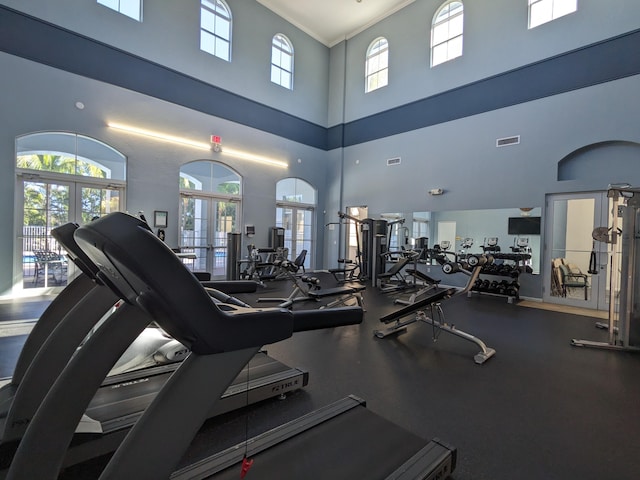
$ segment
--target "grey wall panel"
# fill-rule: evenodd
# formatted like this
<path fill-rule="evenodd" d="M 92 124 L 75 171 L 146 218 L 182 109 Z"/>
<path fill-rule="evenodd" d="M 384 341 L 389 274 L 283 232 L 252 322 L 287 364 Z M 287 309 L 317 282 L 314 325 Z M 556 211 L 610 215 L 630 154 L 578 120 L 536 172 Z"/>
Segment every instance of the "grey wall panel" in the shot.
<path fill-rule="evenodd" d="M 330 149 L 357 144 L 489 111 L 640 73 L 640 56 L 634 54 L 640 46 L 640 31 L 635 31 L 484 79 L 370 116 L 344 124 L 344 136 L 339 134 L 340 124 L 329 129 L 209 84 L 161 65 L 6 8 L 0 8 L 0 50 L 27 58 L 68 71 L 143 93 L 221 118 L 262 130 L 315 148 Z M 331 104 L 332 117 L 349 116 L 350 101 L 345 97 L 339 77 L 344 71 L 344 60 L 340 66 L 340 47 L 334 47 L 331 65 L 339 71 L 332 73 L 330 84 L 332 89 Z M 23 42 L 23 31 L 29 31 L 31 35 Z M 340 104 L 346 110 L 340 113 Z"/>
<path fill-rule="evenodd" d="M 0 3 L 17 10 L 174 70 L 222 89 L 248 98 L 257 103 L 272 107 L 315 124 L 324 125 L 327 117 L 328 73 L 329 49 L 255 1 L 227 0 L 233 17 L 232 50 L 231 62 L 224 61 L 200 50 L 200 0 L 162 1 L 143 1 L 143 22 L 138 22 L 99 4 L 94 0 L 28 0 L 2 0 Z M 283 33 L 292 41 L 296 55 L 294 91 L 290 91 L 270 82 L 271 40 L 276 33 Z"/>
<path fill-rule="evenodd" d="M 167 244 L 176 247 L 178 234 L 178 174 L 181 165 L 196 160 L 211 160 L 223 163 L 238 172 L 244 179 L 243 225 L 249 223 L 256 225 L 257 234 L 251 241 L 265 247 L 268 241 L 268 229 L 275 221 L 275 185 L 278 180 L 291 176 L 304 179 L 319 190 L 319 202 L 325 202 L 326 176 L 325 151 L 177 105 L 0 52 L 0 91 L 11 93 L 0 96 L 0 123 L 3 127 L 0 140 L 0 166 L 7 174 L 0 177 L 0 190 L 3 200 L 2 219 L 13 227 L 0 234 L 0 265 L 8 266 L 0 272 L 0 295 L 7 293 L 13 281 L 13 262 L 15 239 L 22 221 L 21 212 L 14 212 L 15 156 L 15 136 L 38 131 L 55 130 L 77 132 L 102 141 L 126 155 L 128 163 L 127 201 L 124 208 L 132 213 L 143 211 L 149 216 L 155 209 L 168 211 Z M 210 133 L 221 134 L 224 146 L 286 161 L 290 167 L 286 169 L 275 168 L 226 156 L 222 153 L 209 152 L 157 141 L 117 131 L 106 126 L 108 120 L 124 122 L 154 130 L 195 139 L 207 139 Z M 323 209 L 320 205 L 317 217 L 318 225 L 315 240 L 319 243 L 315 264 L 323 263 Z M 86 107 L 81 111 L 74 106 L 76 101 L 82 101 Z M 243 236 L 243 251 L 249 240 Z"/>
<path fill-rule="evenodd" d="M 319 148 L 326 148 L 326 129 L 320 126 L 213 86 L 173 70 L 104 44 L 2 7 L 0 11 L 0 47 L 3 51 L 67 71 L 139 92 L 221 118 L 255 128 Z M 25 39 L 24 31 L 30 32 Z"/>
<path fill-rule="evenodd" d="M 619 80 L 461 119 L 344 148 L 344 205 L 368 205 L 373 212 L 467 210 L 473 208 L 487 209 L 508 207 L 543 206 L 546 193 L 559 192 L 601 190 L 624 177 L 629 183 L 640 184 L 640 168 L 632 162 L 626 162 L 624 171 L 611 170 L 609 157 L 591 163 L 595 168 L 587 178 L 557 181 L 558 163 L 569 154 L 588 145 L 613 139 L 640 144 L 640 134 L 635 126 L 640 122 L 640 109 L 637 104 L 637 90 L 640 86 L 640 75 Z M 520 134 L 520 145 L 496 148 L 496 139 Z M 426 192 L 433 188 L 444 188 L 443 196 L 431 196 Z M 400 165 L 388 167 L 385 159 L 401 157 Z M 340 172 L 335 171 L 329 178 L 340 179 Z"/>
<path fill-rule="evenodd" d="M 531 29 L 527 28 L 527 0 L 465 1 L 463 56 L 434 67 L 430 67 L 430 28 L 433 17 L 444 0 L 417 0 L 408 6 L 369 28 L 348 41 L 347 113 L 346 122 L 350 122 L 426 98 L 531 64 L 640 28 L 640 3 L 635 0 L 580 0 L 576 12 Z M 364 60 L 367 47 L 377 36 L 385 36 L 389 42 L 390 56 L 389 85 L 371 93 L 364 92 Z"/>
<path fill-rule="evenodd" d="M 514 105 L 640 73 L 640 55 L 636 54 L 640 47 L 640 30 L 615 38 L 489 78 L 375 115 L 347 123 L 345 127 L 345 145 L 352 145 L 399 133 Z"/>

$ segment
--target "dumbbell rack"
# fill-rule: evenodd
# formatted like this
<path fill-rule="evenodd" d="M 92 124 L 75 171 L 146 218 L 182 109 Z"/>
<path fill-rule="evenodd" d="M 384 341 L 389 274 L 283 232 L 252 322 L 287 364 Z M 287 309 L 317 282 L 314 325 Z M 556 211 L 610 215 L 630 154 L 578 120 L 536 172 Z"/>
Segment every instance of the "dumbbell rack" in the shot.
<path fill-rule="evenodd" d="M 489 295 L 507 298 L 508 303 L 516 303 L 519 299 L 519 287 L 518 278 L 523 273 L 530 273 L 526 262 L 531 259 L 531 255 L 526 253 L 502 253 L 496 252 L 491 254 L 495 261 L 482 267 L 480 277 L 468 293 L 468 298 L 474 294 Z M 487 278 L 481 279 L 486 276 L 502 278 L 502 280 L 495 279 L 491 281 Z M 505 277 L 512 278 L 510 282 L 505 279 Z M 495 260 L 503 260 L 499 263 Z"/>

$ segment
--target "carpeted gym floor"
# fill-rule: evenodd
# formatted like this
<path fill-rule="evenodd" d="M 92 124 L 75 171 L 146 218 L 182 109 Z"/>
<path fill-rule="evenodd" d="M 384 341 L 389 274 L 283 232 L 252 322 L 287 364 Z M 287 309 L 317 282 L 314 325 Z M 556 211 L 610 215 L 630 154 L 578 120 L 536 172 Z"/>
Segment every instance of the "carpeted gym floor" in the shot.
<path fill-rule="evenodd" d="M 504 299 L 486 296 L 458 296 L 442 302 L 447 322 L 480 338 L 498 353 L 481 366 L 472 361 L 478 346 L 443 332 L 433 343 L 431 325 L 413 323 L 404 334 L 383 339 L 374 338 L 373 330 L 381 327 L 379 317 L 400 307 L 393 304 L 394 296 L 369 287 L 365 293 L 366 318 L 362 325 L 299 333 L 286 341 L 264 347 L 273 358 L 309 372 L 309 385 L 284 400 L 271 400 L 207 421 L 182 463 L 187 463 L 244 439 L 247 428 L 251 436 L 353 393 L 366 400 L 369 409 L 424 438 L 438 437 L 458 448 L 458 463 L 453 480 L 513 479 L 526 480 L 586 480 L 597 479 L 636 480 L 640 471 L 640 355 L 570 346 L 571 337 L 605 341 L 607 333 L 594 327 L 595 318 L 509 304 Z M 0 377 L 10 374 L 24 336 L 0 337 L 2 356 Z M 255 306 L 257 297 L 287 296 L 293 286 L 285 281 L 270 282 L 255 295 L 237 295 Z M 100 466 L 100 460 L 67 469 L 61 479 L 93 478 Z M 324 288 L 332 287 L 332 276 L 319 274 Z M 347 457 L 367 449 L 367 445 L 354 445 Z M 316 308 L 318 304 L 299 303 L 294 308 Z M 256 465 L 246 478 L 260 478 Z M 384 442 L 384 438 L 372 438 L 371 442 Z"/>

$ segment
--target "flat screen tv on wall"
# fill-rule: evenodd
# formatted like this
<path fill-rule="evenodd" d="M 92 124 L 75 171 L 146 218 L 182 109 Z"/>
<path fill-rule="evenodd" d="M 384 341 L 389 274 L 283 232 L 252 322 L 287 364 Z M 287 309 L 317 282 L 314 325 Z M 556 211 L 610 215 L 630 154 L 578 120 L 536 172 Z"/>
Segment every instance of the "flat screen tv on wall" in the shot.
<path fill-rule="evenodd" d="M 508 220 L 508 235 L 540 235 L 541 223 L 541 217 L 510 217 Z"/>

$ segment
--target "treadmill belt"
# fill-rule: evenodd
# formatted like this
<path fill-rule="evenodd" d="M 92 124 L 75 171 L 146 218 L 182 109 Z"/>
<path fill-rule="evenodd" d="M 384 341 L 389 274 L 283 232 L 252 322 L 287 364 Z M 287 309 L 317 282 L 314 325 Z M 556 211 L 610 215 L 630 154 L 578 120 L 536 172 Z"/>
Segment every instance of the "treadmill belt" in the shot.
<path fill-rule="evenodd" d="M 407 460 L 424 447 L 428 442 L 375 414 L 363 406 L 354 408 L 315 427 L 274 446 L 252 457 L 254 462 L 246 478 L 259 479 L 351 480 L 358 479 L 385 479 Z M 240 475 L 241 464 L 237 464 L 209 478 L 217 480 L 238 479 Z"/>

